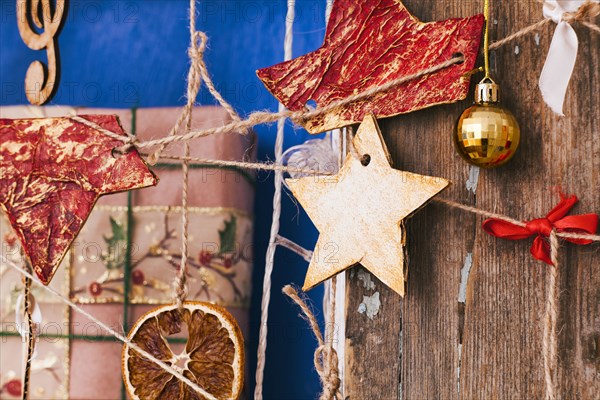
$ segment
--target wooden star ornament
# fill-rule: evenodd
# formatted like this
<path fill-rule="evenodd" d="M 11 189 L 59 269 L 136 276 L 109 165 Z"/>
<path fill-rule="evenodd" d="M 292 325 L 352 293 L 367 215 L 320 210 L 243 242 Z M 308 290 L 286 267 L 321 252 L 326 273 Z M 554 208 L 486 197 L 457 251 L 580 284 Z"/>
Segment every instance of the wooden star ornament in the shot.
<path fill-rule="evenodd" d="M 483 15 L 424 23 L 412 16 L 400 0 L 335 0 L 329 20 L 323 45 L 318 50 L 292 60 L 259 70 L 257 74 L 271 93 L 291 111 L 303 110 L 312 100 L 319 106 L 324 106 L 396 79 L 418 73 L 448 60 L 459 54 L 464 55 L 464 62 L 402 84 L 366 99 L 343 106 L 313 118 L 295 121 L 313 134 L 359 122 L 371 112 L 377 117 L 387 117 L 439 104 L 454 102 L 466 98 L 469 88 L 469 78 L 463 78 L 464 74 L 473 69 L 477 57 L 484 20 Z"/>
<path fill-rule="evenodd" d="M 21 119 L 16 120 L 0 119 L 0 207 L 7 215 L 40 281 L 45 284 L 49 283 L 72 242 L 82 227 L 99 196 L 106 194 L 154 185 L 159 182 L 135 149 L 121 155 L 112 152 L 114 148 L 122 146 L 123 142 L 110 137 L 95 129 L 67 117 L 61 118 Z M 104 115 L 80 116 L 116 134 L 126 136 L 116 116 Z"/>
<path fill-rule="evenodd" d="M 404 221 L 450 183 L 445 179 L 426 176 L 392 169 L 390 157 L 374 117 L 370 114 L 362 122 L 353 141 L 354 151 L 350 152 L 338 174 L 332 177 L 308 177 L 286 180 L 290 189 L 302 205 L 320 233 L 307 273 L 303 290 L 307 290 L 340 272 L 357 263 L 361 264 L 397 293 L 404 297 Z"/>

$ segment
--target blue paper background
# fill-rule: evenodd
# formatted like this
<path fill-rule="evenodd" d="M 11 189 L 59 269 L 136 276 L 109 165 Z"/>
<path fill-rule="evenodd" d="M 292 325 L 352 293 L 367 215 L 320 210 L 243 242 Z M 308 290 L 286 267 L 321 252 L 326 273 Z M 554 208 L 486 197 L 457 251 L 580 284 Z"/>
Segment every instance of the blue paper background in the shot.
<path fill-rule="evenodd" d="M 67 18 L 58 40 L 61 58 L 62 76 L 57 94 L 49 104 L 120 108 L 183 105 L 188 62 L 188 0 L 70 0 Z M 256 78 L 255 70 L 283 60 L 283 43 L 286 8 L 286 0 L 198 0 L 197 27 L 209 35 L 209 47 L 205 58 L 216 85 L 226 99 L 244 116 L 255 110 L 277 110 L 277 102 Z M 279 291 L 287 283 L 302 284 L 307 265 L 300 257 L 280 248 L 277 253 L 273 278 L 269 325 L 269 342 L 265 375 L 265 399 L 314 399 L 319 391 L 318 379 L 312 363 L 315 342 L 305 322 L 297 317 L 297 310 Z M 45 51 L 32 51 L 22 41 L 17 30 L 15 0 L 0 0 L 0 105 L 27 104 L 22 83 L 27 67 L 34 60 L 46 60 Z M 248 358 L 252 372 L 246 381 L 251 390 L 254 385 L 255 352 L 258 333 L 264 259 L 271 221 L 273 186 L 272 176 L 261 172 L 257 189 L 255 216 L 255 239 L 256 245 L 252 323 L 252 334 L 247 338 Z M 325 31 L 325 0 L 297 0 L 293 55 L 301 55 L 320 47 Z M 303 212 L 284 193 L 281 234 L 311 249 L 316 239 L 316 230 Z M 258 153 L 260 160 L 272 160 L 276 126 L 256 126 L 259 139 Z M 286 128 L 285 147 L 300 143 L 309 137 L 305 131 L 292 128 L 288 121 Z M 322 285 L 308 293 L 320 310 L 322 295 Z M 204 89 L 198 99 L 201 104 L 215 104 Z"/>

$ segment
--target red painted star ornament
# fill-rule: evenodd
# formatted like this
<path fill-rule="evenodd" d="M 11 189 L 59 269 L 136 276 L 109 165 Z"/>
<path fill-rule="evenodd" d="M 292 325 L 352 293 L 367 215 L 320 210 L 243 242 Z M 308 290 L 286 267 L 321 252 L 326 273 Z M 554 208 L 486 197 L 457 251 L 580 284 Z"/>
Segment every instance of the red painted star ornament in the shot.
<path fill-rule="evenodd" d="M 407 113 L 434 105 L 454 102 L 466 98 L 469 87 L 469 79 L 463 76 L 473 68 L 478 54 L 484 19 L 482 15 L 424 23 L 412 16 L 400 0 L 335 0 L 329 20 L 323 45 L 315 51 L 292 60 L 256 71 L 258 76 L 273 95 L 290 110 L 297 111 L 304 109 L 313 102 L 322 107 L 400 78 L 416 74 L 447 61 L 458 55 L 464 56 L 464 62 L 452 65 L 439 71 L 403 83 L 365 99 L 335 108 L 324 114 L 296 121 L 313 134 L 360 122 L 368 115 L 373 114 L 378 118 Z"/>
<path fill-rule="evenodd" d="M 123 155 L 112 151 L 124 142 L 110 137 L 96 129 L 67 117 L 57 118 L 27 119 L 0 119 L 0 207 L 7 215 L 11 225 L 18 236 L 36 274 L 42 283 L 48 284 L 73 241 L 88 217 L 96 201 L 101 195 L 156 185 L 158 180 L 134 148 Z M 126 136 L 116 116 L 106 115 L 80 116 L 105 129 L 120 135 Z"/>

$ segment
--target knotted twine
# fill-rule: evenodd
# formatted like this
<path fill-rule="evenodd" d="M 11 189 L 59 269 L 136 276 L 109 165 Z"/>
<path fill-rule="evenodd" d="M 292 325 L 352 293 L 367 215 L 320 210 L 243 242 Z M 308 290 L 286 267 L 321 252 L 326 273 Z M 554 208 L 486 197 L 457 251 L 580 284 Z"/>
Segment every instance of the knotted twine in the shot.
<path fill-rule="evenodd" d="M 537 259 L 549 264 L 547 275 L 547 294 L 543 334 L 544 375 L 546 388 L 546 399 L 551 400 L 556 399 L 556 373 L 558 368 L 557 363 L 557 331 L 559 284 L 558 274 L 559 270 L 558 251 L 558 232 L 569 232 L 577 234 L 594 234 L 597 230 L 599 218 L 597 214 L 589 214 L 569 216 L 566 215 L 578 201 L 576 196 L 566 196 L 561 193 L 561 201 L 543 218 L 538 218 L 522 224 L 516 224 L 501 218 L 491 218 L 484 221 L 483 226 L 484 231 L 493 236 L 511 240 L 520 240 L 536 235 L 535 239 L 531 248 L 531 254 Z M 593 240 L 577 238 L 565 238 L 570 242 L 581 245 L 590 244 Z"/>
<path fill-rule="evenodd" d="M 300 316 L 308 322 L 319 345 L 315 351 L 314 356 L 314 364 L 322 385 L 322 392 L 319 398 L 321 400 L 342 400 L 342 396 L 340 391 L 341 381 L 339 377 L 338 360 L 337 352 L 333 347 L 333 335 L 325 342 L 317 321 L 313 313 L 307 305 L 305 301 L 300 297 L 297 290 L 290 285 L 286 285 L 281 291 L 295 302 L 300 308 L 302 312 Z"/>
<path fill-rule="evenodd" d="M 190 0 L 190 38 L 191 42 L 188 51 L 190 62 L 187 81 L 188 82 L 186 95 L 187 101 L 176 123 L 167 135 L 167 137 L 174 136 L 181 128 L 184 122 L 186 123 L 186 132 L 190 132 L 193 109 L 202 82 L 204 82 L 207 88 L 211 94 L 228 113 L 234 122 L 240 122 L 240 116 L 227 101 L 226 101 L 215 87 L 204 61 L 204 53 L 206 49 L 208 38 L 204 32 L 195 30 L 195 0 Z M 155 165 L 159 159 L 161 154 L 171 142 L 160 143 L 159 148 L 146 159 L 150 165 Z"/>
<path fill-rule="evenodd" d="M 129 339 L 124 335 L 118 332 L 91 314 L 83 308 L 79 306 L 72 301 L 55 290 L 50 286 L 43 285 L 39 280 L 35 279 L 31 273 L 27 271 L 22 267 L 17 265 L 0 253 L 0 262 L 14 269 L 29 279 L 43 290 L 51 294 L 59 299 L 68 306 L 77 311 L 106 331 L 106 332 L 131 348 L 144 357 L 158 365 L 162 369 L 169 373 L 186 384 L 196 392 L 210 400 L 216 400 L 216 398 L 167 363 L 159 359 Z"/>
<path fill-rule="evenodd" d="M 444 199 L 433 199 L 443 204 L 488 217 L 483 224 L 484 231 L 493 236 L 511 240 L 521 240 L 537 234 L 530 252 L 534 257 L 549 264 L 548 268 L 546 286 L 546 304 L 543 325 L 542 347 L 543 353 L 545 392 L 547 400 L 556 400 L 556 375 L 558 368 L 557 345 L 557 325 L 560 282 L 558 276 L 560 266 L 558 257 L 559 241 L 559 236 L 570 242 L 582 245 L 600 241 L 600 235 L 595 235 L 600 217 L 596 214 L 589 214 L 570 216 L 565 216 L 578 201 L 576 196 L 564 196 L 561 192 L 561 201 L 544 217 L 527 222 L 523 222 L 501 215 L 484 211 L 476 208 Z M 548 237 L 548 244 L 543 238 Z"/>
<path fill-rule="evenodd" d="M 561 200 L 545 217 L 518 224 L 501 218 L 490 218 L 483 222 L 483 230 L 493 236 L 510 240 L 520 240 L 535 236 L 530 252 L 537 259 L 550 265 L 554 264 L 551 258 L 551 247 L 545 239 L 551 237 L 551 231 L 556 236 L 558 232 L 564 232 L 590 234 L 594 234 L 597 230 L 599 219 L 598 214 L 566 215 L 579 200 L 575 195 L 566 196 L 561 193 Z M 589 244 L 593 241 L 588 239 L 572 238 L 566 237 L 566 241 L 581 245 Z"/>
<path fill-rule="evenodd" d="M 176 141 L 186 141 L 215 134 L 228 133 L 247 134 L 252 127 L 256 125 L 274 122 L 282 118 L 288 118 L 299 121 L 325 114 L 336 108 L 362 100 L 407 82 L 424 76 L 464 61 L 463 57 L 455 57 L 432 67 L 414 74 L 399 78 L 332 103 L 312 110 L 305 110 L 293 111 L 285 110 L 274 113 L 259 111 L 250 114 L 247 119 L 242 120 L 229 103 L 227 103 L 216 89 L 213 84 L 203 59 L 203 55 L 206 47 L 206 34 L 195 30 L 193 36 L 197 39 L 190 54 L 192 65 L 196 65 L 210 92 L 231 115 L 234 121 L 221 127 L 196 130 L 191 130 L 183 134 L 175 135 L 180 128 L 185 116 L 190 108 L 186 105 L 179 120 L 167 136 L 160 139 L 141 142 L 131 135 L 124 136 L 108 133 L 102 129 L 97 130 L 126 143 L 117 150 L 124 152 L 135 146 L 139 148 L 159 146 L 160 151 L 156 151 L 154 156 L 150 156 L 148 162 L 151 164 L 156 162 L 165 146 Z M 577 11 L 564 14 L 564 20 L 571 22 L 577 22 L 595 32 L 600 33 L 600 26 L 586 20 L 597 16 L 600 12 L 597 3 L 590 1 L 581 6 Z M 488 49 L 494 50 L 540 28 L 552 20 L 546 18 L 491 44 Z M 190 81 L 195 88 L 195 83 L 200 84 L 197 73 L 192 80 L 188 79 L 188 89 Z M 80 121 L 85 124 L 90 125 L 86 120 Z M 217 166 L 220 160 L 214 160 Z"/>
<path fill-rule="evenodd" d="M 578 9 L 574 12 L 567 12 L 563 14 L 563 20 L 564 20 L 570 23 L 577 22 L 593 31 L 600 33 L 600 27 L 597 25 L 588 21 L 588 20 L 598 16 L 600 12 L 591 0 L 585 3 Z M 542 27 L 553 20 L 550 18 L 545 18 L 497 41 L 490 45 L 490 50 L 494 50 L 506 44 L 524 36 Z"/>
<path fill-rule="evenodd" d="M 543 98 L 546 103 L 556 114 L 563 116 L 563 105 L 568 86 L 576 61 L 579 43 L 577 35 L 571 24 L 577 21 L 587 23 L 586 19 L 595 17 L 600 14 L 600 0 L 545 0 L 543 6 L 543 15 L 557 24 L 549 47 L 547 56 L 539 78 L 539 87 Z"/>
<path fill-rule="evenodd" d="M 186 141 L 214 134 L 236 132 L 244 134 L 254 125 L 273 122 L 281 118 L 288 118 L 300 120 L 304 118 L 309 118 L 326 113 L 335 108 L 358 101 L 384 91 L 413 79 L 430 74 L 454 64 L 463 61 L 456 57 L 413 75 L 403 77 L 314 110 L 289 111 L 285 110 L 276 113 L 262 112 L 254 112 L 245 121 L 232 116 L 233 122 L 218 128 L 214 128 L 196 131 L 190 131 L 189 126 L 187 134 L 175 135 L 184 120 L 189 120 L 189 116 L 185 118 L 186 109 L 167 137 L 161 139 L 141 142 L 131 135 L 124 137 L 105 130 L 97 126 L 93 126 L 98 130 L 125 143 L 119 150 L 126 151 L 133 146 L 142 147 L 161 146 L 149 159 L 150 163 L 157 161 L 162 150 L 169 144 L 176 141 Z M 544 348 L 545 370 L 548 399 L 554 396 L 552 375 L 556 368 L 556 342 L 555 338 L 556 314 L 556 290 L 554 286 L 557 281 L 558 267 L 557 255 L 558 243 L 557 237 L 586 239 L 599 241 L 600 237 L 593 235 L 566 233 L 558 233 L 553 230 L 550 236 L 551 253 L 555 256 L 556 261 L 549 275 L 549 284 L 546 318 L 547 323 L 545 329 Z M 565 19 L 576 21 L 596 32 L 600 33 L 600 27 L 583 19 L 597 15 L 597 9 L 588 2 L 574 13 L 567 13 Z M 203 77 L 207 77 L 206 82 L 210 81 L 205 65 L 202 61 L 206 43 L 206 37 L 203 33 L 194 31 L 192 36 L 201 39 L 192 42 L 200 44 L 195 47 L 197 51 L 191 53 L 189 57 L 193 60 L 199 60 L 197 64 Z M 544 19 L 490 45 L 490 49 L 495 49 L 528 33 L 546 24 L 551 19 Z M 486 211 L 441 199 L 443 203 L 478 214 L 491 215 Z M 208 89 L 230 113 L 236 113 L 231 107 L 220 95 L 212 83 L 207 85 Z M 287 170 L 285 166 L 277 165 L 273 168 L 261 163 L 246 163 L 245 168 Z M 206 163 L 221 165 L 222 160 L 202 160 Z M 86 120 L 79 118 L 79 122 L 90 126 L 94 124 Z M 198 82 L 197 74 L 188 83 L 188 90 L 191 83 Z M 195 63 L 191 61 L 190 76 Z M 181 160 L 190 161 L 189 155 Z M 507 221 L 516 221 L 507 217 L 503 217 Z M 554 368 L 551 362 L 546 360 L 554 360 Z M 310 171 L 316 174 L 320 171 Z"/>
<path fill-rule="evenodd" d="M 190 34 L 190 46 L 188 53 L 190 60 L 190 67 L 188 72 L 187 101 L 175 125 L 170 131 L 168 137 L 177 134 L 185 121 L 185 132 L 190 132 L 195 102 L 203 80 L 213 96 L 230 115 L 234 121 L 239 121 L 240 117 L 233 108 L 220 94 L 216 89 L 208 72 L 203 55 L 206 48 L 207 40 L 206 34 L 196 30 L 195 20 L 196 14 L 196 0 L 190 0 L 189 22 Z M 187 296 L 186 276 L 188 253 L 188 200 L 189 168 L 190 148 L 189 141 L 185 141 L 182 165 L 182 239 L 180 266 L 174 282 L 176 304 L 180 310 Z M 152 166 L 157 162 L 163 150 L 167 147 L 168 143 L 160 144 L 158 149 L 148 157 L 148 161 Z"/>

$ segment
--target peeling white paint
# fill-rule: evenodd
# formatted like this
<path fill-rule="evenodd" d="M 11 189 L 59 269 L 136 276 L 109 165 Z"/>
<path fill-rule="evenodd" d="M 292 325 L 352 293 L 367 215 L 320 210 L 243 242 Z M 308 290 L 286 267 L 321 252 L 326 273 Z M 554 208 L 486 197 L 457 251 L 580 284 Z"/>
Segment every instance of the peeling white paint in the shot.
<path fill-rule="evenodd" d="M 372 296 L 363 296 L 363 301 L 359 305 L 358 312 L 362 314 L 366 314 L 369 319 L 373 319 L 378 313 L 381 304 L 379 296 L 379 292 L 375 292 Z"/>
<path fill-rule="evenodd" d="M 474 195 L 475 194 L 477 189 L 479 176 L 480 172 L 480 167 L 475 166 L 471 166 L 469 172 L 469 176 L 466 182 L 466 187 L 468 191 L 472 191 Z"/>
<path fill-rule="evenodd" d="M 539 46 L 540 42 L 540 37 L 539 33 L 536 33 L 534 37 L 534 39 L 536 46 Z"/>
<path fill-rule="evenodd" d="M 363 283 L 364 288 L 368 290 L 373 290 L 375 289 L 375 285 L 373 281 L 371 279 L 371 274 L 361 269 L 361 270 L 358 271 L 357 276 L 358 280 L 362 281 Z"/>
<path fill-rule="evenodd" d="M 461 270 L 461 278 L 458 297 L 458 302 L 465 303 L 466 297 L 467 285 L 471 267 L 472 267 L 472 253 L 468 253 L 466 257 L 465 256 L 465 261 L 462 269 Z"/>

